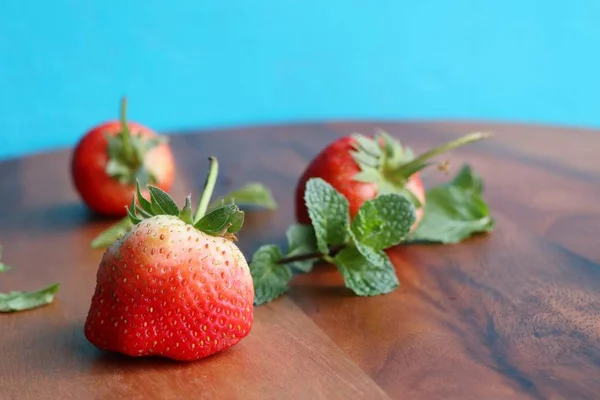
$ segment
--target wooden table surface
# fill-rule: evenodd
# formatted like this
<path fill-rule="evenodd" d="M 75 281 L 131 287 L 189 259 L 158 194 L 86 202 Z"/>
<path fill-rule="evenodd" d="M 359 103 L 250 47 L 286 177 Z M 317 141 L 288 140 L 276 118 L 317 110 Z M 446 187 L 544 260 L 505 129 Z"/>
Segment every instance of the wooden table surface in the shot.
<path fill-rule="evenodd" d="M 473 238 L 458 245 L 414 245 L 396 248 L 391 252 L 401 283 L 400 289 L 386 296 L 363 298 L 351 296 L 334 268 L 322 267 L 312 274 L 295 278 L 290 294 L 255 310 L 255 321 L 251 334 L 233 349 L 196 363 L 180 364 L 158 359 L 131 359 L 101 352 L 88 343 L 83 334 L 83 325 L 95 283 L 95 274 L 102 251 L 89 249 L 90 239 L 113 222 L 93 217 L 78 200 L 68 175 L 69 150 L 0 162 L 0 237 L 6 263 L 16 267 L 0 277 L 0 291 L 33 289 L 57 281 L 63 283 L 54 304 L 28 312 L 0 315 L 0 399 L 381 399 L 598 399 L 600 393 L 600 132 L 577 129 L 479 123 L 337 123 L 258 127 L 173 136 L 172 142 L 177 158 L 178 174 L 173 192 L 177 198 L 200 192 L 207 167 L 207 155 L 218 156 L 222 168 L 216 194 L 255 180 L 268 184 L 280 206 L 279 211 L 250 211 L 238 243 L 248 257 L 261 243 L 283 243 L 285 228 L 293 221 L 292 188 L 309 159 L 331 140 L 353 132 L 370 133 L 381 127 L 418 151 L 474 130 L 494 131 L 495 138 L 453 151 L 449 157 L 455 173 L 463 162 L 469 162 L 485 180 L 485 193 L 498 224 L 492 235 Z M 428 186 L 446 178 L 433 169 L 424 179 Z"/>

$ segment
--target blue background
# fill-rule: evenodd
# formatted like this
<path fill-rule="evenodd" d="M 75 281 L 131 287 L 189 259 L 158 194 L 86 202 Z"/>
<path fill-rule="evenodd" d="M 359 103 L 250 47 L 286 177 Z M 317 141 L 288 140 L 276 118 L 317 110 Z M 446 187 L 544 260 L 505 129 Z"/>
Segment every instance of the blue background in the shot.
<path fill-rule="evenodd" d="M 343 0 L 199 0 L 160 1 L 0 0 L 0 158 L 71 145 L 93 124 L 116 117 L 120 95 L 129 95 L 131 117 L 160 131 L 248 124 L 347 118 L 467 118 L 600 126 L 600 2 L 579 0 L 575 2 L 506 0 L 502 1 L 387 0 L 371 1 Z"/>

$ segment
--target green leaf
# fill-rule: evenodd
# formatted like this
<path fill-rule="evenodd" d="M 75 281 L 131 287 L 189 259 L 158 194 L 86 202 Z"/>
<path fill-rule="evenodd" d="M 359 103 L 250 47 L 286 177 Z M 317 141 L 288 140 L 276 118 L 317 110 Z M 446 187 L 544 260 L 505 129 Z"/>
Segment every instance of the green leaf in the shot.
<path fill-rule="evenodd" d="M 144 153 L 149 151 L 156 147 L 169 142 L 169 138 L 166 136 L 162 136 L 146 137 L 139 135 L 134 135 L 132 137 L 136 143 L 134 144 L 134 148 L 139 147 L 142 151 L 141 155 L 143 156 Z"/>
<path fill-rule="evenodd" d="M 288 244 L 288 251 L 285 257 L 292 257 L 300 255 L 313 253 L 317 252 L 317 248 L 316 239 L 313 227 L 309 225 L 297 224 L 293 224 L 288 229 L 286 233 Z M 288 263 L 289 266 L 304 272 L 310 272 L 317 259 L 312 259 L 310 260 L 305 260 Z"/>
<path fill-rule="evenodd" d="M 335 264 L 343 276 L 346 286 L 352 290 L 357 296 L 372 296 L 384 294 L 391 292 L 397 288 L 399 284 L 393 265 L 385 253 L 381 251 L 373 251 L 372 257 L 376 262 L 374 263 L 370 261 L 354 246 L 350 246 L 339 252 L 334 258 Z"/>
<path fill-rule="evenodd" d="M 99 234 L 91 243 L 91 248 L 107 248 L 119 238 L 129 231 L 133 225 L 138 223 L 145 218 L 149 218 L 157 214 L 167 214 L 163 208 L 159 206 L 151 195 L 151 199 L 155 202 L 154 208 L 150 202 L 141 195 L 141 186 L 137 182 L 136 189 L 136 196 L 140 206 L 135 205 L 135 200 L 133 200 L 127 217 Z M 245 204 L 261 206 L 272 209 L 278 207 L 273 199 L 270 192 L 264 185 L 257 183 L 249 183 L 238 190 L 231 193 L 220 200 L 213 203 L 211 211 L 223 205 L 224 201 L 231 202 L 235 198 Z M 244 221 L 244 214 L 237 214 L 229 221 L 231 224 L 227 230 L 230 234 L 239 231 Z M 178 210 L 176 215 L 186 223 L 192 223 L 186 219 L 191 210 L 191 199 L 186 198 L 186 205 L 180 210 Z M 177 207 L 173 201 L 165 200 L 172 205 L 167 207 L 170 211 L 174 211 L 173 206 Z M 161 191 L 165 195 L 170 199 L 169 195 Z M 188 210 L 188 200 L 190 209 Z"/>
<path fill-rule="evenodd" d="M 351 155 L 356 163 L 363 169 L 366 168 L 373 168 L 377 169 L 379 166 L 379 159 L 367 153 L 359 150 L 360 151 L 351 151 Z"/>
<path fill-rule="evenodd" d="M 236 190 L 231 192 L 224 196 L 216 199 L 210 205 L 209 209 L 214 209 L 224 204 L 234 202 L 239 205 L 247 205 L 263 207 L 272 210 L 277 208 L 278 206 L 273 197 L 270 191 L 267 187 L 259 183 L 253 182 L 247 184 Z"/>
<path fill-rule="evenodd" d="M 233 233 L 237 232 L 241 227 L 243 223 L 243 212 L 234 204 L 230 204 L 218 208 L 210 212 L 200 219 L 194 226 L 201 231 L 211 235 L 221 236 L 226 232 Z"/>
<path fill-rule="evenodd" d="M 382 141 L 384 145 L 386 155 L 385 168 L 387 170 L 393 170 L 397 168 L 402 164 L 411 160 L 413 156 L 412 151 L 408 148 L 404 148 L 399 141 L 394 138 L 386 132 L 380 129 L 376 137 Z"/>
<path fill-rule="evenodd" d="M 132 202 L 132 206 L 131 208 L 127 207 L 127 213 L 131 222 L 135 225 L 141 222 L 143 218 L 139 218 L 136 214 L 135 204 L 133 200 Z"/>
<path fill-rule="evenodd" d="M 384 177 L 378 169 L 371 167 L 363 166 L 361 171 L 353 176 L 353 180 L 366 183 L 375 183 L 380 184 L 384 181 Z"/>
<path fill-rule="evenodd" d="M 404 196 L 396 194 L 385 194 L 379 196 L 374 199 L 364 202 L 352 222 L 350 227 L 350 231 L 354 240 L 362 245 L 367 246 L 375 250 L 382 250 L 396 245 L 404 240 L 407 236 L 416 218 L 415 209 L 411 202 Z"/>
<path fill-rule="evenodd" d="M 364 245 L 359 242 L 354 242 L 354 244 L 357 249 L 365 258 L 368 262 L 374 265 L 382 267 L 386 264 L 387 256 L 382 250 L 376 250 L 366 245 Z"/>
<path fill-rule="evenodd" d="M 155 215 L 161 214 L 165 214 L 175 216 L 179 216 L 179 210 L 176 204 L 168 194 L 162 190 L 154 186 L 147 186 L 151 196 L 151 201 L 152 209 Z M 155 208 L 156 205 L 159 208 Z"/>
<path fill-rule="evenodd" d="M 352 134 L 352 137 L 358 145 L 354 147 L 358 150 L 361 150 L 371 155 L 377 159 L 381 156 L 382 150 L 380 146 L 377 141 L 360 134 L 354 133 L 356 134 Z"/>
<path fill-rule="evenodd" d="M 126 112 L 127 104 L 126 97 L 121 100 L 120 123 L 120 132 L 116 132 L 115 134 L 105 133 L 107 144 L 107 152 L 109 160 L 107 164 L 106 171 L 111 177 L 118 179 L 121 183 L 135 184 L 137 179 L 144 185 L 157 182 L 155 178 L 146 168 L 144 164 L 146 153 L 151 149 L 166 141 L 166 138 L 159 136 L 150 138 L 138 132 L 131 132 L 130 126 L 127 122 Z"/>
<path fill-rule="evenodd" d="M 243 211 L 239 211 L 239 212 L 234 213 L 231 217 L 229 221 L 229 227 L 227 228 L 227 232 L 230 233 L 237 233 L 242 227 L 244 222 L 245 216 L 244 212 Z"/>
<path fill-rule="evenodd" d="M 356 142 L 353 147 L 358 150 L 350 152 L 354 160 L 360 166 L 360 172 L 353 176 L 353 180 L 366 183 L 373 183 L 377 185 L 377 194 L 398 193 L 405 187 L 406 181 L 406 177 L 395 172 L 399 166 L 408 161 L 412 156 L 412 152 L 408 149 L 403 148 L 399 142 L 384 131 L 380 130 L 373 139 L 358 135 L 353 136 Z M 374 155 L 375 149 L 378 148 L 377 155 Z"/>
<path fill-rule="evenodd" d="M 118 135 L 104 134 L 107 141 L 107 153 L 109 157 L 109 160 L 115 159 L 120 160 L 124 159 L 122 137 Z"/>
<path fill-rule="evenodd" d="M 310 178 L 307 183 L 304 196 L 310 218 L 315 232 L 318 249 L 324 254 L 329 254 L 329 246 L 335 246 L 345 243 L 348 237 L 347 228 L 350 222 L 349 213 L 349 207 L 347 199 L 333 188 L 330 184 L 320 178 Z"/>
<path fill-rule="evenodd" d="M 464 166 L 452 182 L 427 190 L 423 219 L 411 236 L 411 240 L 445 243 L 450 244 L 459 242 L 477 233 L 490 232 L 495 227 L 495 220 L 491 217 L 489 208 L 482 196 L 482 185 L 481 178 L 474 173 L 469 166 Z"/>
<path fill-rule="evenodd" d="M 134 225 L 128 216 L 117 223 L 105 230 L 95 237 L 91 243 L 91 247 L 95 249 L 108 247 L 117 240 L 128 232 L 131 228 Z"/>
<path fill-rule="evenodd" d="M 58 283 L 54 284 L 39 290 L 30 292 L 24 292 L 14 291 L 7 293 L 0 293 L 0 312 L 11 312 L 27 310 L 51 303 L 53 300 L 60 286 Z"/>
<path fill-rule="evenodd" d="M 254 305 L 260 305 L 269 302 L 277 298 L 287 291 L 289 282 L 292 276 L 291 272 L 288 266 L 276 263 L 282 258 L 280 249 L 274 245 L 263 245 L 255 252 L 249 265 L 254 285 Z"/>
<path fill-rule="evenodd" d="M 130 208 L 135 216 L 140 219 L 150 218 L 154 216 L 153 212 L 148 212 L 143 209 L 136 204 L 136 199 L 137 198 L 133 197 L 130 206 Z"/>
<path fill-rule="evenodd" d="M 179 218 L 183 221 L 189 224 L 193 224 L 193 220 L 191 202 L 191 195 L 187 195 L 185 199 L 185 204 L 184 206 L 179 213 Z"/>
<path fill-rule="evenodd" d="M 458 173 L 452 181 L 452 185 L 466 190 L 473 191 L 480 195 L 483 193 L 483 183 L 482 178 L 475 174 L 470 165 L 465 164 Z"/>
<path fill-rule="evenodd" d="M 139 180 L 136 180 L 136 185 L 137 199 L 142 209 L 148 213 L 152 213 L 152 209 L 151 204 L 147 199 L 145 199 L 141 192 Z"/>
<path fill-rule="evenodd" d="M 131 170 L 129 166 L 123 163 L 115 158 L 110 158 L 106 165 L 106 172 L 110 177 L 118 179 L 120 183 L 127 183 L 129 180 L 131 174 Z"/>

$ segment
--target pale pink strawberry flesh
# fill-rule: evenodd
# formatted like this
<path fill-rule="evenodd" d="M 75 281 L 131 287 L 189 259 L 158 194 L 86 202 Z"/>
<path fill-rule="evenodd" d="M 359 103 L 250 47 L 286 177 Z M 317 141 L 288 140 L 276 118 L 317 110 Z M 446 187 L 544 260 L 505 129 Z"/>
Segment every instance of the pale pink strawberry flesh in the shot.
<path fill-rule="evenodd" d="M 85 334 L 89 341 L 99 348 L 135 356 L 159 355 L 177 360 L 193 360 L 205 357 L 233 346 L 249 334 L 253 320 L 253 285 L 247 262 L 238 248 L 230 240 L 205 234 L 174 217 L 158 216 L 143 221 L 107 251 L 101 261 L 97 275 L 97 285 L 85 326 Z"/>

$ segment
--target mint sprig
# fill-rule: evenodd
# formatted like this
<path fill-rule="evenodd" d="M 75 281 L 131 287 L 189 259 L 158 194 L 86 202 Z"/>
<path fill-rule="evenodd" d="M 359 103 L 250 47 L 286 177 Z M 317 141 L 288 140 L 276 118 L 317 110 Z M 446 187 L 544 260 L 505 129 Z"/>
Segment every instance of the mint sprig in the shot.
<path fill-rule="evenodd" d="M 393 291 L 399 283 L 392 265 L 384 250 L 405 240 L 415 219 L 416 212 L 413 203 L 401 194 L 386 194 L 364 203 L 353 220 L 350 219 L 347 200 L 329 184 L 320 178 L 311 178 L 306 185 L 305 199 L 312 225 L 292 225 L 287 231 L 288 249 L 286 256 L 276 245 L 266 245 L 257 250 L 250 264 L 251 275 L 261 278 L 255 280 L 255 305 L 264 304 L 275 299 L 286 292 L 292 275 L 292 269 L 302 272 L 308 272 L 314 263 L 323 260 L 336 265 L 343 277 L 346 286 L 359 296 L 368 296 L 384 294 Z"/>

